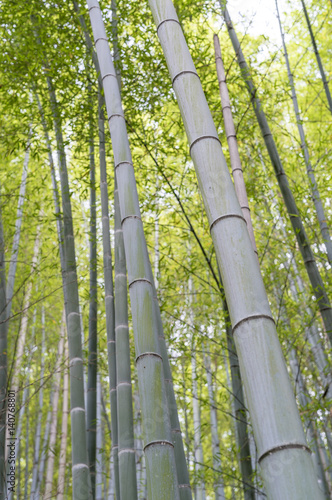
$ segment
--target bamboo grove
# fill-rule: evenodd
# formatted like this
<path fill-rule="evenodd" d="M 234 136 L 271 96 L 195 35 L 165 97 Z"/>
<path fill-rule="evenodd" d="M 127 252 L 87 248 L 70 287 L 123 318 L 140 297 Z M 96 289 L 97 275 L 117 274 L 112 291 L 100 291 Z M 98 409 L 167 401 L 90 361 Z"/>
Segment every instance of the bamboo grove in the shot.
<path fill-rule="evenodd" d="M 331 59 L 332 3 L 327 0 L 271 3 L 270 16 L 275 18 L 276 33 L 257 35 L 259 15 L 231 17 L 244 6 L 239 1 L 208 0 L 88 1 L 0 0 L 0 106 L 0 499 L 149 500 L 292 500 L 332 498 L 331 241 Z"/>

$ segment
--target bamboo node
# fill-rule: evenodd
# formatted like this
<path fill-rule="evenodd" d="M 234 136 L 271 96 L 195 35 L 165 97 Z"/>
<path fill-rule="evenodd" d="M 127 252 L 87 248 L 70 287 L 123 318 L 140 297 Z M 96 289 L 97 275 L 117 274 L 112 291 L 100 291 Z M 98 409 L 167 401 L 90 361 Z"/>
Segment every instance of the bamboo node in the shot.
<path fill-rule="evenodd" d="M 273 318 L 274 317 L 265 314 L 254 314 L 242 319 L 235 324 L 232 329 L 234 335 L 235 328 L 236 329 L 243 323 L 254 319 L 258 319 L 262 318 L 271 320 L 275 325 L 275 322 Z"/>
<path fill-rule="evenodd" d="M 239 214 L 230 214 L 232 213 L 224 215 L 223 215 L 216 218 L 210 225 L 210 233 L 212 229 L 212 228 L 215 224 L 221 220 L 229 218 L 238 218 L 242 220 L 246 223 L 246 222 L 243 216 Z"/>
<path fill-rule="evenodd" d="M 173 22 L 177 23 L 181 28 L 181 25 L 179 21 L 177 19 L 169 18 L 170 19 L 166 19 L 160 22 L 157 27 L 157 34 L 158 32 L 158 31 L 161 25 L 165 23 L 166 22 Z"/>
<path fill-rule="evenodd" d="M 156 440 L 148 443 L 144 446 L 143 450 L 145 453 L 146 448 L 153 445 L 168 445 L 174 448 L 174 444 L 167 440 Z"/>
<path fill-rule="evenodd" d="M 106 77 L 111 76 L 115 78 L 117 78 L 115 74 L 111 73 L 106 73 L 102 78 L 102 82 Z"/>
<path fill-rule="evenodd" d="M 280 445 L 270 449 L 262 454 L 258 459 L 258 463 L 260 463 L 263 459 L 272 454 L 286 449 L 302 449 L 300 450 L 306 451 L 310 454 L 311 454 L 311 450 L 310 449 L 307 445 L 303 444 L 293 443 L 287 443 L 289 444 Z"/>
<path fill-rule="evenodd" d="M 103 40 L 107 42 L 108 44 L 108 42 L 107 38 L 102 37 L 98 37 L 100 38 L 95 39 L 95 45 L 96 45 L 98 41 Z"/>
<path fill-rule="evenodd" d="M 144 353 L 143 353 L 136 357 L 136 362 L 137 364 L 138 360 L 146 356 L 153 356 L 157 357 L 162 360 L 162 356 L 160 354 L 153 352 L 146 352 Z"/>
<path fill-rule="evenodd" d="M 152 286 L 151 282 L 148 279 L 144 278 L 137 278 L 130 282 L 128 286 L 129 286 L 129 288 L 134 284 L 138 282 L 145 282 Z"/>
<path fill-rule="evenodd" d="M 218 141 L 221 146 L 221 143 L 218 137 L 209 135 L 205 135 L 197 138 L 192 142 L 189 148 L 190 155 L 191 155 L 191 151 L 193 146 L 198 142 L 203 139 L 214 139 Z"/>
<path fill-rule="evenodd" d="M 184 70 L 180 72 L 173 77 L 172 81 L 172 85 L 174 85 L 175 80 L 180 76 L 184 74 L 192 74 L 198 77 L 199 78 L 198 74 L 196 72 L 189 70 Z"/>
<path fill-rule="evenodd" d="M 133 164 L 131 162 L 127 161 L 122 161 L 118 163 L 113 167 L 116 169 L 118 169 L 116 168 L 123 164 L 127 164 L 132 166 L 133 168 Z M 116 115 L 111 115 L 114 116 Z M 119 116 L 121 116 L 120 114 Z"/>

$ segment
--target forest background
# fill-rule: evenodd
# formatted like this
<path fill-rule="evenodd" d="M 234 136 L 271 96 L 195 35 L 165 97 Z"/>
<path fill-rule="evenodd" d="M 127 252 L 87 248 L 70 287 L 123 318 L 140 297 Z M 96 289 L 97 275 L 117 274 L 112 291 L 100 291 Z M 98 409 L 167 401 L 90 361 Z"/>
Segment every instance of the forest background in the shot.
<path fill-rule="evenodd" d="M 69 175 L 83 331 L 83 358 L 87 371 L 90 292 L 90 191 L 95 189 L 97 222 L 98 367 L 103 405 L 98 426 L 103 434 L 97 453 L 101 472 L 103 498 L 113 495 L 106 327 L 105 318 L 101 209 L 98 167 L 95 182 L 90 179 L 91 144 L 98 164 L 98 82 L 77 13 L 72 2 L 0 1 L 1 42 L 0 49 L 0 114 L 1 118 L 0 175 L 4 257 L 7 278 L 17 226 L 17 204 L 23 204 L 15 283 L 8 326 L 8 389 L 17 384 L 17 418 L 21 434 L 17 462 L 17 499 L 30 497 L 34 472 L 45 458 L 38 491 L 46 487 L 47 462 L 53 454 L 52 492 L 58 489 L 63 428 L 64 375 L 68 365 L 66 354 L 59 362 L 58 343 L 62 327 L 63 297 L 57 230 L 50 171 L 50 158 L 36 97 L 38 95 L 53 151 L 56 177 L 59 182 L 54 128 L 47 79 L 51 76 L 60 110 Z M 119 52 L 115 62 L 121 73 L 121 92 L 135 168 L 141 212 L 161 308 L 185 448 L 193 491 L 205 490 L 207 498 L 213 498 L 217 479 L 221 472 L 227 498 L 244 498 L 234 419 L 234 400 L 230 381 L 227 344 L 217 265 L 206 217 L 175 96 L 148 5 L 139 1 L 117 2 L 117 33 Z M 309 337 L 311 327 L 315 324 L 327 361 L 330 357 L 330 347 L 273 171 L 227 32 L 218 2 L 179 0 L 175 5 L 216 126 L 226 159 L 230 166 L 215 66 L 213 34 L 219 35 L 262 274 L 290 375 L 293 352 L 306 385 L 306 400 L 299 399 L 300 387 L 294 384 L 303 423 L 315 422 L 326 458 L 324 479 L 331 494 L 331 449 L 329 445 L 330 406 L 328 400 L 330 363 L 320 372 Z M 262 29 L 262 13 L 244 12 L 242 2 L 229 3 L 241 44 L 261 99 L 327 291 L 331 292 L 331 272 L 314 207 L 292 103 L 292 96 L 277 21 Z M 281 2 L 279 8 L 308 147 L 327 221 L 331 221 L 331 135 L 331 114 L 300 2 Z M 306 3 L 327 79 L 332 72 L 331 51 L 332 3 L 326 0 Z M 132 380 L 140 498 L 145 498 L 144 477 L 134 344 L 131 340 Z M 213 460 L 210 416 L 209 374 L 217 412 L 220 449 L 218 469 Z M 111 140 L 105 133 L 109 193 L 110 225 L 113 229 L 114 182 Z M 69 418 L 65 459 L 65 499 L 71 496 L 71 446 Z M 100 1 L 109 41 L 114 40 L 111 2 Z M 42 442 L 49 421 L 55 422 L 56 439 L 54 445 Z M 24 200 L 20 193 L 23 170 L 27 172 Z M 35 435 L 42 436 L 37 462 L 35 455 Z M 51 412 L 56 387 L 61 387 L 56 408 Z M 194 415 L 194 400 L 199 402 L 199 423 Z M 255 488 L 264 492 L 259 475 L 255 480 Z M 272 1 L 268 14 L 271 18 L 277 15 Z M 91 30 L 84 3 L 80 7 Z M 24 348 L 18 362 L 17 353 L 22 341 Z M 111 228 L 112 247 L 116 235 Z"/>

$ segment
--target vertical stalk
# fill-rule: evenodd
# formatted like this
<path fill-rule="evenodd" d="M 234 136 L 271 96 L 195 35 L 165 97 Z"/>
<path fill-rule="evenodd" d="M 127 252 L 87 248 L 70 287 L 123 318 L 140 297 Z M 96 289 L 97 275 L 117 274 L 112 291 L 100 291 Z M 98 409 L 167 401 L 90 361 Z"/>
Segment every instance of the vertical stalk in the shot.
<path fill-rule="evenodd" d="M 234 29 L 228 12 L 222 0 L 220 0 L 222 11 L 233 47 L 237 57 L 241 72 L 249 92 L 254 111 L 264 139 L 267 150 L 277 178 L 281 193 L 283 197 L 298 244 L 313 291 L 316 297 L 317 303 L 321 313 L 329 339 L 332 345 L 332 311 L 325 287 L 322 279 L 298 210 L 294 196 L 292 192 L 275 143 L 260 101 L 257 95 L 257 91 L 251 78 L 249 69 L 244 57 L 240 44 Z"/>
<path fill-rule="evenodd" d="M 53 391 L 51 391 L 50 396 L 50 402 L 45 424 L 41 453 L 38 466 L 38 477 L 36 490 L 34 500 L 39 500 L 40 496 L 40 492 L 43 480 L 45 465 L 47 450 L 47 446 L 49 438 L 52 409 Z"/>
<path fill-rule="evenodd" d="M 94 117 L 93 110 L 93 102 L 90 98 L 90 106 L 91 108 L 89 120 L 89 147 L 90 169 L 90 224 L 89 239 L 90 257 L 89 261 L 90 269 L 89 311 L 89 344 L 88 367 L 87 396 L 87 438 L 88 454 L 91 482 L 92 494 L 93 500 L 95 497 L 95 473 L 96 451 L 96 407 L 97 361 L 97 264 L 97 238 L 96 215 L 96 194 L 95 171 L 94 138 L 94 132 L 93 121 Z M 91 94 L 91 85 L 88 86 Z"/>
<path fill-rule="evenodd" d="M 278 1 L 275 0 L 278 20 L 283 47 L 289 82 L 291 89 L 293 105 L 299 134 L 300 135 L 301 147 L 303 151 L 307 173 L 313 201 L 315 206 L 316 212 L 320 227 L 321 232 L 325 246 L 329 263 L 332 265 L 332 243 L 323 206 L 311 162 L 301 117 L 293 77 L 290 66 L 287 49 L 285 41 L 285 37 L 282 28 L 278 5 Z"/>
<path fill-rule="evenodd" d="M 332 113 L 332 100 L 328 84 L 325 73 L 320 56 L 314 35 L 312 29 L 310 21 L 304 0 L 301 0 L 301 2 L 306 20 L 306 21 L 310 35 L 311 40 L 316 58 L 324 88 L 330 112 Z"/>
<path fill-rule="evenodd" d="M 63 356 L 65 329 L 64 325 L 65 321 L 65 311 L 64 309 L 61 325 L 60 339 L 58 345 L 57 359 L 54 370 L 53 394 L 52 409 L 48 448 L 49 448 L 46 473 L 44 499 L 47 500 L 52 498 L 54 493 L 52 490 L 55 455 L 54 449 L 56 444 L 57 434 L 58 408 L 61 378 L 61 373 L 60 369 Z"/>
<path fill-rule="evenodd" d="M 115 333 L 114 295 L 113 290 L 112 260 L 110 238 L 109 212 L 108 209 L 108 189 L 106 168 L 105 142 L 103 100 L 99 92 L 99 150 L 100 172 L 100 181 L 102 220 L 103 254 L 105 293 L 106 326 L 107 334 L 108 364 L 110 392 L 111 418 L 111 424 L 112 452 L 114 468 L 114 485 L 117 499 L 120 498 L 119 471 L 118 458 L 118 427 L 117 404 L 116 379 Z"/>
<path fill-rule="evenodd" d="M 157 31 L 166 59 L 188 138 L 190 149 L 205 207 L 220 269 L 230 314 L 241 371 L 259 455 L 259 460 L 268 496 L 272 500 L 301 500 L 305 495 L 321 499 L 300 419 L 262 279 L 257 258 L 253 250 L 245 223 L 222 151 L 218 135 L 174 8 L 171 0 L 149 0 Z M 278 480 L 273 476 L 278 467 Z"/>
<path fill-rule="evenodd" d="M 5 462 L 6 426 L 7 404 L 7 343 L 7 337 L 8 325 L 7 317 L 6 283 L 5 248 L 2 218 L 2 203 L 1 192 L 0 195 L 0 500 L 4 500 L 6 493 L 6 466 Z"/>
<path fill-rule="evenodd" d="M 114 217 L 115 251 L 114 255 L 115 265 L 114 269 L 115 275 L 115 320 L 116 350 L 117 388 L 118 428 L 119 462 L 120 494 L 123 499 L 129 498 L 133 500 L 137 499 L 136 462 L 135 458 L 133 420 L 132 395 L 131 378 L 128 316 L 126 264 L 118 194 L 117 186 L 115 180 L 114 203 Z"/>
<path fill-rule="evenodd" d="M 140 213 L 134 172 L 119 89 L 100 10 L 98 0 L 88 0 L 89 13 L 102 77 L 113 148 L 125 248 L 135 341 L 137 371 L 145 441 L 145 454 L 147 469 L 148 497 L 152 500 L 180 499 L 176 472 L 175 459 L 168 412 L 165 382 L 158 335 L 159 331 L 155 311 L 153 279 Z"/>
<path fill-rule="evenodd" d="M 95 485 L 95 496 L 96 500 L 103 500 L 103 478 L 102 474 L 103 468 L 103 447 L 102 424 L 102 414 L 101 391 L 101 385 L 99 373 L 97 375 L 97 401 L 96 424 L 96 452 Z"/>
<path fill-rule="evenodd" d="M 59 462 L 58 471 L 57 500 L 64 500 L 65 477 L 66 469 L 66 453 L 67 445 L 68 423 L 68 403 L 69 381 L 69 377 L 67 364 L 68 356 L 68 342 L 65 338 L 64 353 L 65 365 L 64 369 L 63 380 L 63 396 L 62 415 L 61 438 Z"/>

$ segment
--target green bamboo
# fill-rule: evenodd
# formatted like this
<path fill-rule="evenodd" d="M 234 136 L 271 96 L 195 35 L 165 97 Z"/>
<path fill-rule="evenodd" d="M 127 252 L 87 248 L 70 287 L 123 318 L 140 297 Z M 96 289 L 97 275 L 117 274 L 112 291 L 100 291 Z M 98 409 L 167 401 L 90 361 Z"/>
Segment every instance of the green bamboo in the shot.
<path fill-rule="evenodd" d="M 5 460 L 6 428 L 7 402 L 7 334 L 8 326 L 6 305 L 7 307 L 6 292 L 6 278 L 5 257 L 4 253 L 5 249 L 4 237 L 2 219 L 2 199 L 0 195 L 0 500 L 4 500 L 6 493 L 6 467 Z"/>
<path fill-rule="evenodd" d="M 47 81 L 49 92 L 56 138 L 60 171 L 64 236 L 65 271 L 66 295 L 66 317 L 70 364 L 70 393 L 72 440 L 72 460 L 73 500 L 89 500 L 90 483 L 85 427 L 86 429 L 83 376 L 82 339 L 76 267 L 75 247 L 71 205 L 68 175 L 60 116 L 55 92 L 51 78 L 47 75 Z"/>
<path fill-rule="evenodd" d="M 97 356 L 97 238 L 96 215 L 96 196 L 95 167 L 93 113 L 93 102 L 90 98 L 89 135 L 90 182 L 90 219 L 89 242 L 90 257 L 89 262 L 90 268 L 89 301 L 89 341 L 88 346 L 89 350 L 88 361 L 87 400 L 87 438 L 88 454 L 91 482 L 92 494 L 93 500 L 95 497 L 95 479 L 96 457 L 96 420 L 97 402 L 96 398 L 97 384 L 97 365 L 98 361 Z M 89 89 L 91 94 L 91 85 Z"/>
<path fill-rule="evenodd" d="M 234 29 L 228 12 L 222 0 L 220 0 L 222 11 L 233 47 L 236 54 L 241 71 L 249 92 L 251 100 L 270 158 L 290 219 L 313 291 L 316 297 L 317 303 L 321 313 L 329 339 L 332 345 L 332 309 L 313 253 L 299 213 L 298 209 L 279 155 L 276 146 L 260 101 L 257 95 L 257 91 L 251 78 L 249 69 L 244 57 L 241 46 Z"/>
<path fill-rule="evenodd" d="M 100 172 L 100 181 L 102 220 L 103 255 L 105 293 L 105 303 L 108 357 L 108 363 L 110 394 L 111 416 L 111 425 L 112 453 L 114 468 L 114 485 L 117 500 L 120 499 L 119 468 L 118 459 L 118 428 L 117 405 L 116 370 L 115 331 L 114 297 L 113 288 L 112 261 L 110 238 L 109 212 L 108 209 L 108 189 L 106 167 L 104 120 L 103 99 L 99 92 L 99 150 Z"/>
<path fill-rule="evenodd" d="M 321 498 L 297 408 L 262 279 L 257 259 L 252 247 L 244 218 L 241 211 L 222 151 L 220 142 L 201 85 L 172 2 L 168 0 L 149 0 L 150 5 L 182 115 L 199 184 L 208 218 L 228 304 L 239 361 L 257 446 L 260 465 L 269 499 L 299 500 L 306 496 L 310 498 Z"/>
<path fill-rule="evenodd" d="M 127 289 L 126 264 L 118 194 L 117 186 L 115 181 L 114 202 L 114 219 L 115 249 L 114 258 L 115 264 L 114 268 L 115 278 L 115 324 L 116 346 L 117 388 L 118 430 L 119 460 L 120 495 L 122 500 L 128 498 L 133 500 L 137 499 L 136 461 L 135 458 L 133 420 L 131 377 L 128 317 Z"/>
<path fill-rule="evenodd" d="M 144 430 L 145 454 L 147 469 L 148 495 L 151 500 L 179 499 L 179 493 L 176 472 L 175 459 L 168 413 L 166 392 L 161 353 L 159 344 L 157 319 L 155 313 L 154 295 L 151 266 L 149 260 L 140 213 L 135 179 L 118 84 L 98 2 L 97 0 L 88 0 L 89 11 L 101 73 L 113 147 L 125 249 L 135 341 L 137 371 Z"/>
<path fill-rule="evenodd" d="M 310 21 L 304 0 L 301 0 L 301 2 L 306 20 L 306 21 L 310 35 L 311 40 L 316 58 L 324 88 L 330 112 L 332 113 L 332 99 L 325 73 L 316 42 L 312 29 Z"/>
<path fill-rule="evenodd" d="M 283 47 L 289 83 L 291 88 L 293 105 L 296 117 L 296 121 L 301 142 L 301 147 L 303 151 L 306 168 L 313 200 L 323 239 L 329 263 L 332 265 L 332 243 L 323 206 L 311 162 L 303 125 L 300 113 L 294 81 L 290 66 L 289 58 L 284 35 L 282 28 L 278 5 L 278 1 L 275 0 L 277 15 Z"/>

